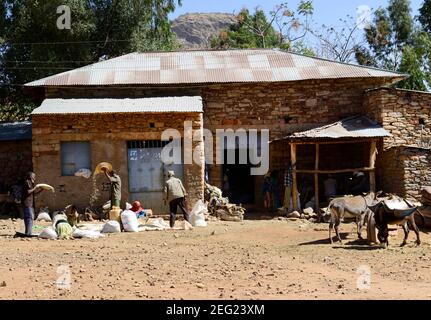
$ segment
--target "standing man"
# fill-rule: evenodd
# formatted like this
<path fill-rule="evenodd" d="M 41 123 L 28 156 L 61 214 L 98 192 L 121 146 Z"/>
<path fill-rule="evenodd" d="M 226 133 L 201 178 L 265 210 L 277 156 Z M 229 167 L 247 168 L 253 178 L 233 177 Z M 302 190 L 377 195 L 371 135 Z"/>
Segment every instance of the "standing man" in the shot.
<path fill-rule="evenodd" d="M 35 182 L 36 176 L 34 172 L 29 172 L 23 185 L 22 192 L 22 198 L 21 202 L 23 207 L 23 212 L 25 228 L 25 236 L 32 236 L 32 230 L 34 218 L 34 196 L 38 194 L 44 190 L 42 189 L 36 192 Z"/>
<path fill-rule="evenodd" d="M 189 214 L 186 207 L 185 200 L 187 193 L 180 179 L 173 176 L 175 175 L 174 171 L 168 171 L 168 180 L 166 181 L 164 190 L 165 194 L 165 205 L 168 201 L 170 212 L 170 227 L 173 228 L 175 224 L 177 209 L 178 205 L 182 211 L 184 215 L 184 219 L 189 222 Z"/>
<path fill-rule="evenodd" d="M 110 181 L 111 185 L 110 190 L 110 194 L 111 208 L 112 210 L 114 206 L 119 208 L 121 203 L 121 179 L 119 175 L 113 170 L 109 172 L 105 169 L 105 174 Z"/>
<path fill-rule="evenodd" d="M 289 212 L 291 212 L 292 206 L 292 189 L 293 183 L 292 170 L 292 166 L 289 164 L 284 174 L 284 185 L 285 189 L 283 205 L 284 209 L 288 211 Z"/>
<path fill-rule="evenodd" d="M 324 183 L 325 196 L 328 202 L 330 202 L 337 194 L 337 180 L 330 174 L 328 174 L 328 176 Z"/>

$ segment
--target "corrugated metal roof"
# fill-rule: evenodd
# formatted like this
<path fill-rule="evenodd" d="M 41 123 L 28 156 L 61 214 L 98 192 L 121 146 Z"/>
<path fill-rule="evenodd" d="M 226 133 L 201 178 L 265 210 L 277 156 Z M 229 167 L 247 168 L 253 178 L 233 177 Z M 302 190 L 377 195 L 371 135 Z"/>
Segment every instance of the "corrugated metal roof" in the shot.
<path fill-rule="evenodd" d="M 70 86 L 93 85 L 121 85 L 144 84 L 148 85 L 165 84 L 220 83 L 262 82 L 280 82 L 319 79 L 344 78 L 364 78 L 377 77 L 388 78 L 388 83 L 394 82 L 405 77 L 406 75 L 390 71 L 314 58 L 279 50 L 269 49 L 254 49 L 256 50 L 194 51 L 133 53 L 48 77 L 26 84 L 26 86 Z"/>
<path fill-rule="evenodd" d="M 197 96 L 192 97 L 172 97 L 150 98 L 126 99 L 48 99 L 44 100 L 40 107 L 36 108 L 31 115 L 56 114 L 81 114 L 104 113 L 149 113 L 180 112 L 203 112 L 202 98 Z"/>
<path fill-rule="evenodd" d="M 32 140 L 32 125 L 31 121 L 24 121 L 20 122 L 0 122 L 0 141 L 9 141 L 28 140 Z"/>
<path fill-rule="evenodd" d="M 332 124 L 317 128 L 301 132 L 295 133 L 285 138 L 293 140 L 302 139 L 329 139 L 352 138 L 364 138 L 387 137 L 392 135 L 381 126 L 375 122 L 364 116 L 355 116 L 336 122 Z"/>

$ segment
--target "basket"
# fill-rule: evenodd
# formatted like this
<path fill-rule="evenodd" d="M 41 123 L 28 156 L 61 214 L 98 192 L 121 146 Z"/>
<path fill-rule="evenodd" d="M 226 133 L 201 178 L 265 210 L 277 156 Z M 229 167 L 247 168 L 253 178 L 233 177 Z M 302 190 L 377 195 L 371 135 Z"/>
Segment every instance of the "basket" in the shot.
<path fill-rule="evenodd" d="M 113 169 L 112 164 L 111 164 L 107 162 L 102 162 L 98 164 L 95 169 L 95 174 L 101 174 L 105 172 L 103 171 L 112 172 Z"/>

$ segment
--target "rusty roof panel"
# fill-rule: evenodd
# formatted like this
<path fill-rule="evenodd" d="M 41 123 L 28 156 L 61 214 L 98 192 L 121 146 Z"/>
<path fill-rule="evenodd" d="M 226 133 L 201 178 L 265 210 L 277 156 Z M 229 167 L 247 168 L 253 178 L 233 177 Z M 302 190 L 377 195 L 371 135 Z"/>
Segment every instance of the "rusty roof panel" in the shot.
<path fill-rule="evenodd" d="M 361 78 L 378 77 L 387 78 L 389 83 L 403 79 L 406 75 L 390 71 L 324 60 L 273 49 L 257 49 L 255 50 L 196 51 L 133 53 L 48 77 L 26 84 L 26 86 L 69 86 L 92 85 L 146 85 L 208 83 L 258 82 L 278 82 L 338 78 Z"/>

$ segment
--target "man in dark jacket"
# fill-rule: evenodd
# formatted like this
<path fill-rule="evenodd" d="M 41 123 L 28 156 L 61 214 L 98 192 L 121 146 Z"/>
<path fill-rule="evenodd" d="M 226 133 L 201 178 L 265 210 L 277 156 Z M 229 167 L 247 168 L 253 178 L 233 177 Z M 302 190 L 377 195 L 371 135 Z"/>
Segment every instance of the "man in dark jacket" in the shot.
<path fill-rule="evenodd" d="M 24 182 L 22 190 L 22 197 L 21 202 L 23 209 L 24 220 L 25 228 L 25 235 L 30 236 L 32 235 L 32 230 L 34 218 L 34 196 L 38 194 L 44 190 L 36 191 L 35 182 L 36 176 L 34 172 L 29 172 L 25 181 Z"/>

